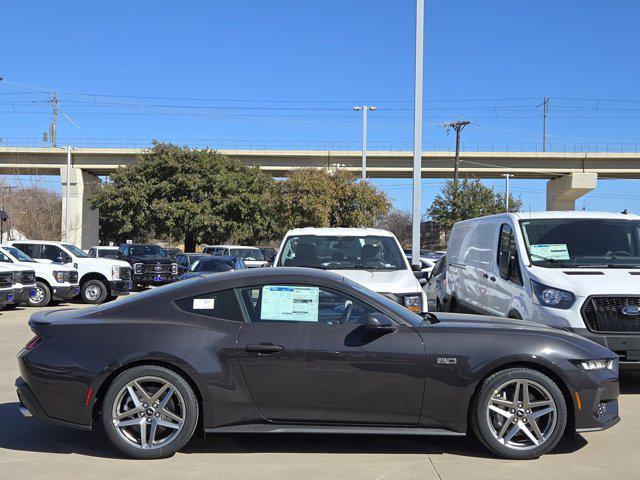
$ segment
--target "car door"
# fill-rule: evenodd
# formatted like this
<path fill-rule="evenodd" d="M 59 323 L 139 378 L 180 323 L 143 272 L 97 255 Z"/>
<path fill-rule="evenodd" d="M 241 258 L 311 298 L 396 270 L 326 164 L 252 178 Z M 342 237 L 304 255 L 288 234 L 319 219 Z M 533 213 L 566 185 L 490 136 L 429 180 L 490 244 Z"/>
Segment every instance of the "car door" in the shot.
<path fill-rule="evenodd" d="M 491 301 L 491 310 L 495 315 L 504 316 L 508 315 L 514 292 L 515 285 L 509 275 L 502 274 L 499 270 L 500 257 L 504 255 L 510 256 L 515 249 L 515 245 L 513 233 L 511 225 L 504 223 L 500 225 L 497 253 L 494 263 L 492 277 L 495 278 L 493 289 L 493 295 Z"/>
<path fill-rule="evenodd" d="M 400 325 L 393 331 L 374 334 L 364 326 L 366 316 L 377 311 L 364 302 L 340 291 L 309 285 L 260 285 L 239 290 L 248 320 L 243 326 L 238 343 L 238 353 L 243 374 L 258 409 L 269 420 L 284 422 L 304 422 L 376 424 L 414 424 L 419 421 L 425 378 L 425 353 L 421 337 L 410 326 Z"/>

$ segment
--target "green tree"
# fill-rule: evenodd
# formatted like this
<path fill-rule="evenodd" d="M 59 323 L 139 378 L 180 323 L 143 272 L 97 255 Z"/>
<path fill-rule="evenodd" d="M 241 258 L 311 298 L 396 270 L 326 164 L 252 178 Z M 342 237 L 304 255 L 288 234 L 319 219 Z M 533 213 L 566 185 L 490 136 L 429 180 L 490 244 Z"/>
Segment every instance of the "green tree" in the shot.
<path fill-rule="evenodd" d="M 365 227 L 374 225 L 391 209 L 391 203 L 384 193 L 368 182 L 357 180 L 355 175 L 346 171 L 331 171 L 307 168 L 294 171 L 288 178 L 279 182 L 278 209 L 279 224 L 284 231 L 291 228 L 310 226 L 317 227 Z"/>
<path fill-rule="evenodd" d="M 101 186 L 92 199 L 92 206 L 100 210 L 102 240 L 123 241 L 127 239 L 143 241 L 150 237 L 183 239 L 186 251 L 193 251 L 199 242 L 217 243 L 229 240 L 252 243 L 271 236 L 276 224 L 271 214 L 275 188 L 275 181 L 256 167 L 248 167 L 237 161 L 233 161 L 212 150 L 198 150 L 167 144 L 156 143 L 151 150 L 140 157 L 136 163 L 119 169 L 112 174 L 110 181 Z"/>
<path fill-rule="evenodd" d="M 466 178 L 459 182 L 457 192 L 453 180 L 448 180 L 435 198 L 427 212 L 428 216 L 449 231 L 456 222 L 480 216 L 495 214 L 505 212 L 504 194 L 482 184 L 480 180 L 475 178 Z M 518 212 L 522 205 L 521 199 L 509 195 L 509 212 Z"/>

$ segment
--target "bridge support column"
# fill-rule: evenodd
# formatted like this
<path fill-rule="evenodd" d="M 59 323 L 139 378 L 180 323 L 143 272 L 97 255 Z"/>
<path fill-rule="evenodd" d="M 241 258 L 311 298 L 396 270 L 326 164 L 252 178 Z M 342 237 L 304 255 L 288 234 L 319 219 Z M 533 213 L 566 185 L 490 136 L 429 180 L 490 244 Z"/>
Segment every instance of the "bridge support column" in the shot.
<path fill-rule="evenodd" d="M 554 178 L 547 182 L 547 192 L 546 207 L 547 211 L 552 211 L 575 210 L 575 203 L 576 199 L 590 192 L 596 188 L 597 180 L 598 176 L 597 173 L 573 173 L 571 174 Z"/>
<path fill-rule="evenodd" d="M 90 199 L 100 183 L 99 178 L 81 169 L 73 167 L 70 169 L 69 188 L 69 238 L 65 238 L 66 226 L 67 192 L 67 171 L 66 167 L 60 167 L 62 187 L 62 230 L 61 235 L 62 241 L 67 241 L 84 249 L 98 244 L 99 236 L 99 211 L 91 208 Z"/>

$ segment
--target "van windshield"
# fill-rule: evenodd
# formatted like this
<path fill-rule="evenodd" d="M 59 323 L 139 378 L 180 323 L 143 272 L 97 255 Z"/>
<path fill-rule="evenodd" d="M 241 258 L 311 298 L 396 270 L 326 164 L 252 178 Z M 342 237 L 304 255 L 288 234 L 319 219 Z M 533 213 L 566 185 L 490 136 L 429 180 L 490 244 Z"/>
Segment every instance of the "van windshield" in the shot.
<path fill-rule="evenodd" d="M 525 243 L 532 265 L 554 268 L 581 267 L 586 268 L 621 268 L 640 267 L 640 222 L 614 219 L 537 219 L 520 221 Z"/>
<path fill-rule="evenodd" d="M 393 237 L 381 236 L 326 236 L 302 235 L 288 237 L 278 262 L 278 266 L 291 266 L 341 270 L 363 269 L 370 270 L 399 270 L 408 268 L 403 253 Z"/>

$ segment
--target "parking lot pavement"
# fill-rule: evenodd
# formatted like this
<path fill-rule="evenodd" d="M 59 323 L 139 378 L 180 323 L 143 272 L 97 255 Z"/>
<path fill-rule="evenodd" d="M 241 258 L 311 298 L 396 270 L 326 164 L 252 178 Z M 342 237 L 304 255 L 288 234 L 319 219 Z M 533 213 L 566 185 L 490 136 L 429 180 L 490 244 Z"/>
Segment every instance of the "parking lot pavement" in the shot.
<path fill-rule="evenodd" d="M 26 322 L 35 309 L 21 308 L 14 311 L 0 311 L 0 479 L 89 478 L 166 478 L 171 475 L 186 480 L 191 478 L 262 479 L 411 479 L 537 479 L 639 478 L 640 460 L 638 453 L 640 414 L 640 373 L 623 373 L 621 407 L 622 422 L 610 430 L 564 439 L 553 453 L 532 461 L 509 461 L 495 458 L 474 441 L 464 438 L 373 436 L 299 435 L 266 436 L 258 435 L 211 436 L 192 440 L 182 452 L 169 459 L 150 461 L 129 460 L 120 456 L 99 432 L 86 432 L 63 428 L 24 418 L 18 413 L 14 382 L 18 374 L 15 355 L 31 336 Z"/>

